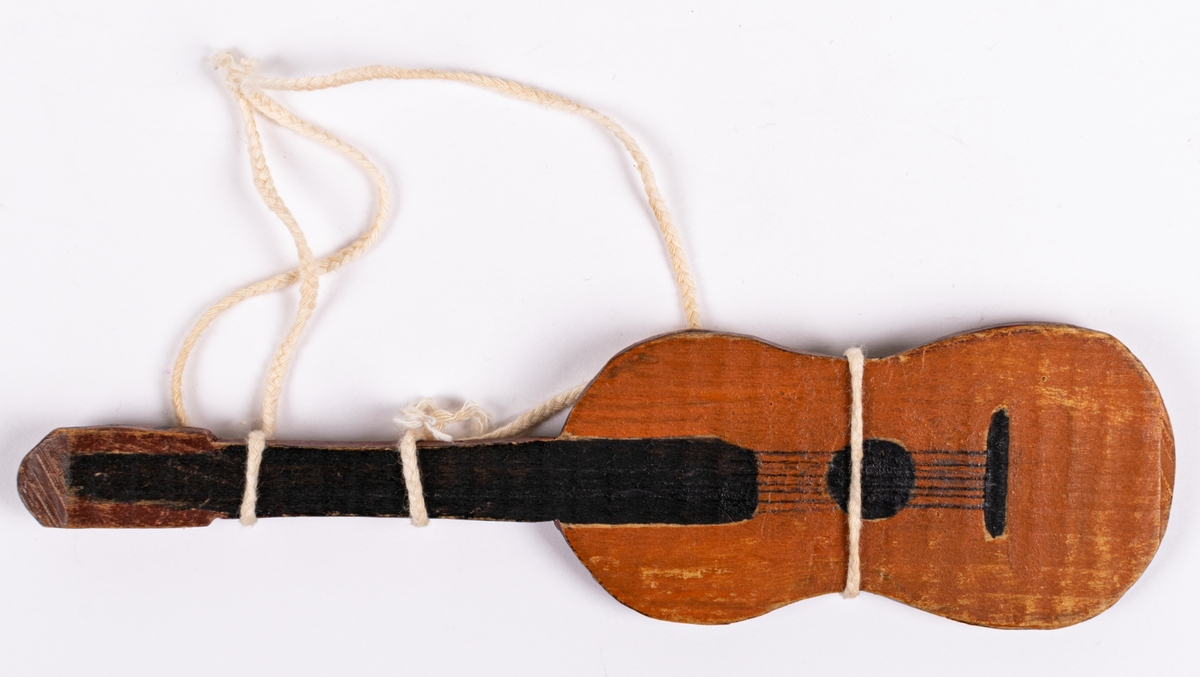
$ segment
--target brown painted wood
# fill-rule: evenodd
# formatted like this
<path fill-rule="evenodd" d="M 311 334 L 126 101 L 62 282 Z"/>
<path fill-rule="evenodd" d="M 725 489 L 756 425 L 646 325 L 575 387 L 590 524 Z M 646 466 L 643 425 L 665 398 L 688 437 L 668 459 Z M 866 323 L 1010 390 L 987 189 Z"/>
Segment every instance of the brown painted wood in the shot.
<path fill-rule="evenodd" d="M 864 379 L 865 437 L 899 444 L 910 455 L 916 475 L 907 503 L 891 517 L 865 522 L 862 541 L 863 589 L 954 619 L 994 627 L 1061 627 L 1092 617 L 1115 602 L 1149 564 L 1166 528 L 1174 476 L 1174 438 L 1158 391 L 1140 363 L 1114 337 L 1062 325 L 1019 325 L 956 336 L 891 357 L 867 361 Z M 573 409 L 560 440 L 715 437 L 755 453 L 759 505 L 752 518 L 728 525 L 559 525 L 572 548 L 598 581 L 621 602 L 653 618 L 696 623 L 724 623 L 750 618 L 795 601 L 842 589 L 847 559 L 846 519 L 827 485 L 833 456 L 848 444 L 849 386 L 845 360 L 792 352 L 748 337 L 687 331 L 639 343 L 611 360 Z M 151 504 L 123 505 L 80 499 L 65 477 L 74 453 L 162 454 L 207 453 L 227 444 L 196 428 L 162 431 L 110 428 L 58 430 L 46 439 L 21 464 L 20 495 L 31 512 L 47 526 L 189 526 L 206 524 L 226 513 Z M 988 532 L 982 507 L 989 425 L 999 409 L 1006 413 L 1008 438 L 1005 526 L 999 537 Z"/>
<path fill-rule="evenodd" d="M 71 455 L 104 453 L 133 455 L 202 454 L 216 451 L 221 446 L 209 430 L 194 428 L 176 428 L 165 430 L 113 426 L 93 428 L 63 428 L 53 431 L 25 457 L 18 471 L 18 492 L 27 509 L 44 526 L 61 528 L 174 527 L 205 526 L 224 515 L 218 511 L 179 508 L 171 505 L 151 504 L 127 505 L 86 500 L 74 495 L 68 486 Z"/>
<path fill-rule="evenodd" d="M 957 620 L 996 627 L 1062 627 L 1089 618 L 1113 604 L 1149 564 L 1166 527 L 1174 475 L 1173 437 L 1158 391 L 1140 363 L 1115 338 L 1096 332 L 1058 325 L 1026 325 L 991 329 L 944 340 L 891 357 L 866 362 L 864 381 L 865 437 L 895 441 L 914 453 L 920 494 L 922 466 L 949 455 L 928 452 L 985 449 L 989 418 L 1002 406 L 1011 416 L 1007 529 L 998 539 L 987 534 L 981 510 L 958 507 L 906 507 L 893 517 L 865 522 L 862 537 L 863 589 Z M 760 463 L 796 480 L 779 484 L 763 473 L 759 511 L 753 519 L 737 524 L 697 527 L 560 525 L 581 561 L 610 593 L 632 608 L 655 618 L 696 623 L 726 623 L 759 615 L 793 601 L 842 590 L 847 559 L 845 516 L 819 487 L 803 493 L 848 440 L 849 376 L 845 360 L 795 353 L 748 338 L 696 332 L 672 335 L 635 346 L 611 360 L 573 411 L 563 434 L 586 436 L 712 435 L 760 452 Z M 979 472 L 968 467 L 961 482 L 982 482 Z"/>

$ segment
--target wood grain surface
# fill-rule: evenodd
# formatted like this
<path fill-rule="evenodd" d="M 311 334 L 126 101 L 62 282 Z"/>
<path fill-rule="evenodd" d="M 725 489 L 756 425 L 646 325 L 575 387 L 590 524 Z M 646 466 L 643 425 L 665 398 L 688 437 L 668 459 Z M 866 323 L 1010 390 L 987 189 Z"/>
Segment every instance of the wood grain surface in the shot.
<path fill-rule="evenodd" d="M 1156 387 L 1139 362 L 1115 339 L 1102 333 L 1058 325 L 1021 325 L 965 334 L 865 364 L 865 437 L 896 442 L 912 453 L 918 477 L 912 502 L 893 517 L 865 522 L 862 534 L 863 589 L 957 620 L 996 627 L 1059 627 L 1085 620 L 1112 605 L 1149 564 L 1167 524 L 1174 474 L 1174 450 L 1170 425 Z M 713 435 L 759 452 L 764 473 L 758 514 L 746 523 L 698 527 L 560 525 L 570 545 L 599 582 L 620 601 L 651 617 L 694 623 L 723 623 L 753 617 L 788 603 L 842 589 L 847 558 L 845 516 L 827 492 L 799 490 L 819 482 L 834 453 L 848 444 L 849 374 L 844 360 L 795 353 L 744 337 L 688 331 L 632 346 L 609 363 L 571 414 L 563 434 L 581 436 Z M 989 420 L 1002 407 L 1011 418 L 1006 530 L 991 538 L 968 490 L 960 506 L 923 506 L 922 473 L 938 460 L 959 458 L 965 463 L 955 480 L 969 489 L 974 476 L 982 499 L 982 474 L 973 459 L 986 448 Z M 779 484 L 769 476 L 782 473 L 797 479 Z"/>

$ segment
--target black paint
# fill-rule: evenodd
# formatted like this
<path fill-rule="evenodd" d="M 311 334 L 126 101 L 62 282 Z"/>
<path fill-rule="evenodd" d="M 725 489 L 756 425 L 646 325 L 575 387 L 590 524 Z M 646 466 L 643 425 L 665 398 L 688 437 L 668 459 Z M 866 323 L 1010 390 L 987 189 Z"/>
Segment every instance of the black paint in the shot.
<path fill-rule="evenodd" d="M 868 439 L 863 442 L 862 491 L 862 515 L 864 519 L 882 519 L 896 515 L 910 500 L 915 484 L 915 469 L 912 457 L 902 446 L 894 442 L 877 439 Z M 846 447 L 835 453 L 826 473 L 826 489 L 843 511 L 847 510 L 850 480 L 850 448 Z"/>
<path fill-rule="evenodd" d="M 712 438 L 662 438 L 626 440 L 596 439 L 567 440 L 559 439 L 422 447 L 418 454 L 429 516 L 533 522 L 554 520 L 583 524 L 717 524 L 751 519 L 758 505 L 757 462 L 753 452 Z M 256 513 L 261 517 L 319 515 L 407 516 L 407 497 L 395 448 L 334 448 L 314 446 L 269 446 L 263 456 Z M 129 454 L 101 453 L 72 456 L 70 466 L 70 489 L 76 496 L 93 501 L 159 504 L 170 508 L 210 510 L 236 518 L 243 493 L 246 446 L 233 444 L 213 452 L 190 454 Z"/>
<path fill-rule="evenodd" d="M 1009 449 L 1009 414 L 1003 407 L 993 413 L 987 436 L 987 451 L 984 484 L 983 510 L 985 526 L 991 537 L 999 537 L 1004 533 L 1006 526 L 1006 516 L 1008 481 Z"/>

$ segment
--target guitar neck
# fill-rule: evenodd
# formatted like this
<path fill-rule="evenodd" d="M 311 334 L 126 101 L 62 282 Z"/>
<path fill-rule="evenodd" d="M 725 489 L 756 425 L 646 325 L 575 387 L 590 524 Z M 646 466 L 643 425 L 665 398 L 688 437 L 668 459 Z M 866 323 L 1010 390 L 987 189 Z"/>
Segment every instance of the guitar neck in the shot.
<path fill-rule="evenodd" d="M 419 464 L 429 517 L 533 522 L 554 520 L 578 524 L 722 524 L 750 519 L 758 505 L 758 465 L 753 452 L 710 437 L 637 439 L 575 438 L 529 438 L 481 442 L 419 444 Z M 27 507 L 43 525 L 61 527 L 161 527 L 205 525 L 218 518 L 237 518 L 244 486 L 247 448 L 243 441 L 217 440 L 207 431 L 196 429 L 155 430 L 110 427 L 57 429 L 26 457 L 19 474 L 19 491 Z M 395 446 L 382 443 L 272 443 L 265 450 L 259 476 L 257 511 L 259 517 L 332 516 L 407 517 L 408 499 Z"/>

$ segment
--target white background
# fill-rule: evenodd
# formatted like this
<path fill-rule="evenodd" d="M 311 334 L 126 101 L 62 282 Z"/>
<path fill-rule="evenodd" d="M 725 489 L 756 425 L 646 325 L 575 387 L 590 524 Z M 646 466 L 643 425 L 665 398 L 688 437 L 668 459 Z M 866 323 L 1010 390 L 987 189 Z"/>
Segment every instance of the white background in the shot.
<path fill-rule="evenodd" d="M 890 3 L 424 3 L 288 2 L 43 2 L 0 8 L 0 636 L 0 674 L 562 674 L 1180 674 L 1197 665 L 1197 500 L 1200 382 L 1197 258 L 1200 192 L 1200 14 L 1192 3 L 922 3 L 902 11 Z M 1179 454 L 1176 499 L 1165 541 L 1145 575 L 1114 608 L 1076 627 L 1052 631 L 1001 631 L 965 626 L 869 594 L 851 603 L 827 594 L 730 627 L 695 627 L 648 620 L 611 599 L 575 560 L 553 526 L 436 521 L 421 531 L 400 520 L 312 518 L 158 531 L 71 531 L 40 528 L 19 503 L 14 482 L 21 456 L 58 425 L 169 424 L 168 369 L 184 333 L 206 306 L 237 286 L 294 265 L 291 241 L 253 192 L 237 110 L 205 58 L 222 46 L 259 58 L 265 75 L 307 76 L 370 63 L 474 70 L 550 89 L 611 114 L 644 144 L 679 224 L 699 283 L 705 326 L 830 355 L 859 342 L 877 357 L 958 332 L 1011 321 L 1062 321 L 1108 332 L 1123 340 L 1155 376 L 1172 417 Z M 425 395 L 450 406 L 470 397 L 506 421 L 543 398 L 587 380 L 623 346 L 683 325 L 663 252 L 628 158 L 600 128 L 581 119 L 449 83 L 384 82 L 280 97 L 281 102 L 360 147 L 384 169 L 398 200 L 379 246 L 357 264 L 322 280 L 321 304 L 283 393 L 280 437 L 377 440 L 394 436 L 393 412 Z M 254 425 L 265 367 L 295 308 L 295 290 L 246 303 L 218 322 L 199 348 L 186 388 L 196 424 L 239 437 Z M 267 123 L 262 126 L 279 185 L 320 254 L 351 240 L 370 216 L 370 188 L 346 161 Z"/>

